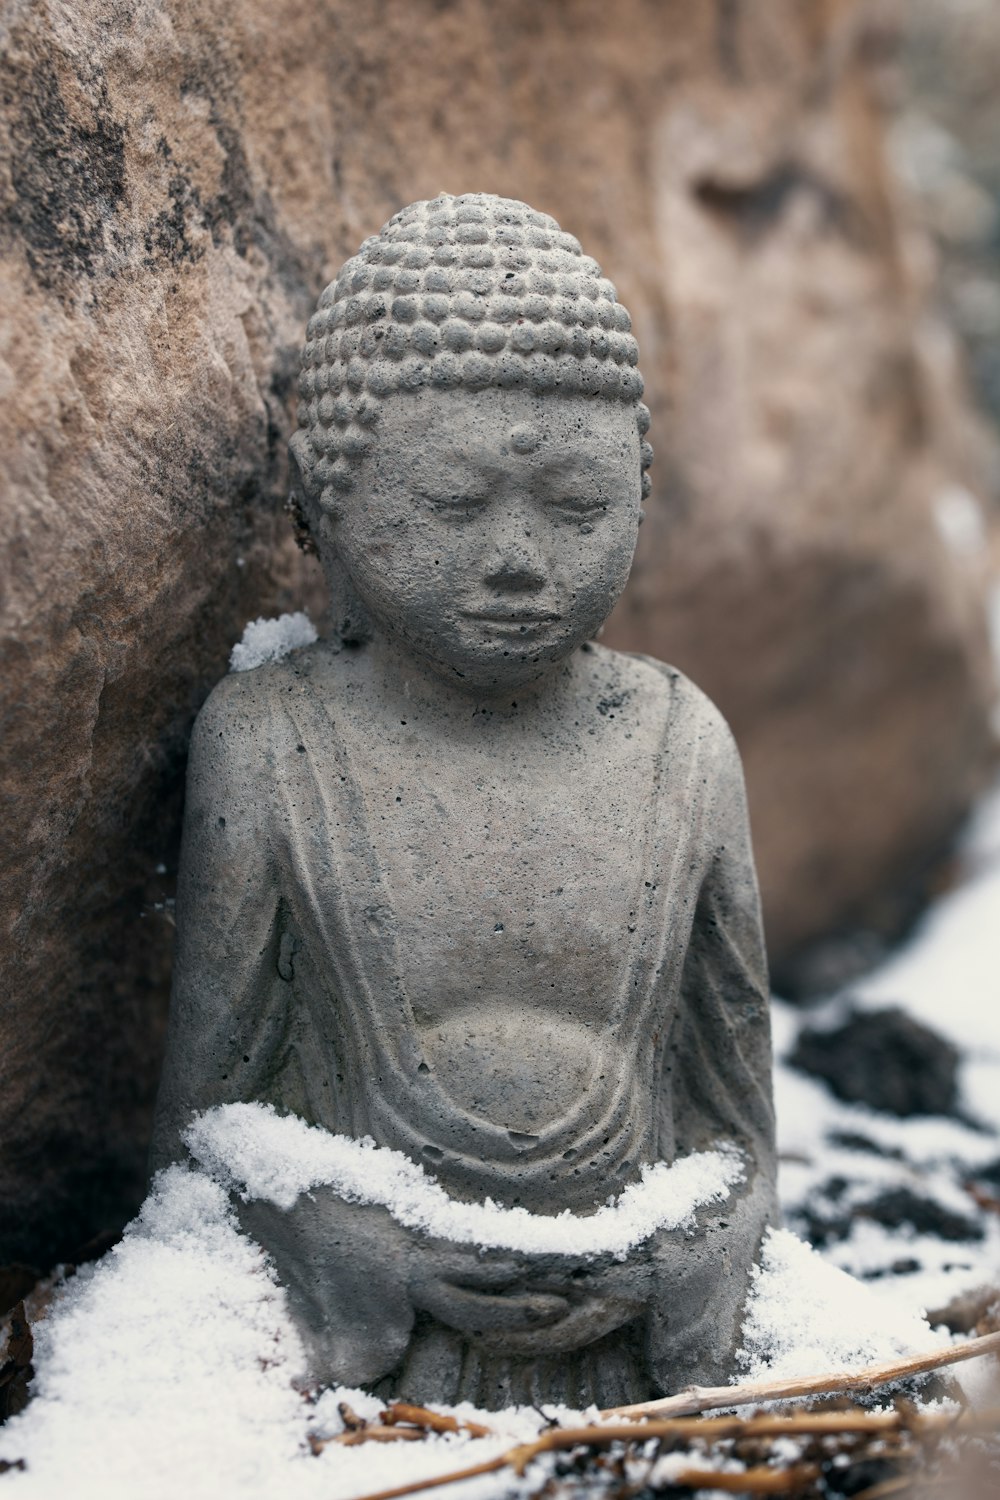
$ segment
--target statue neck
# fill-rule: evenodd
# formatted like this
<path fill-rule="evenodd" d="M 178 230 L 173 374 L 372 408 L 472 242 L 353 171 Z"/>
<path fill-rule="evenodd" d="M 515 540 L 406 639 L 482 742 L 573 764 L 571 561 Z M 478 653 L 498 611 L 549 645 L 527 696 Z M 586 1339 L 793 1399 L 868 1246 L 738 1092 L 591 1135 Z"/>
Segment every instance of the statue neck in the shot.
<path fill-rule="evenodd" d="M 363 647 L 382 695 L 387 699 L 397 694 L 411 702 L 417 702 L 449 714 L 457 713 L 466 718 L 480 709 L 489 711 L 492 717 L 519 716 L 556 708 L 568 691 L 573 672 L 572 659 L 554 663 L 535 679 L 515 685 L 506 684 L 493 688 L 468 685 L 448 676 L 445 668 L 440 669 L 409 649 L 406 642 L 381 630 L 374 630 Z"/>
<path fill-rule="evenodd" d="M 360 646 L 371 640 L 375 632 L 372 621 L 354 586 L 353 581 L 335 553 L 324 551 L 320 553 L 330 601 L 329 613 L 333 641 L 345 646 Z"/>

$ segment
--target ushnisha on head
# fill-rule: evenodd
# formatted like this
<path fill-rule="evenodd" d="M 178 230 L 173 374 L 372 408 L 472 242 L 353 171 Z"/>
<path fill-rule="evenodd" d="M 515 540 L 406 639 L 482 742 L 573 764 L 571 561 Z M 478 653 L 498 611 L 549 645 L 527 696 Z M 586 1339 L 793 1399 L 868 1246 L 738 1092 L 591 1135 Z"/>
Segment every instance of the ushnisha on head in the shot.
<path fill-rule="evenodd" d="M 504 646 L 490 635 L 465 645 L 496 657 L 502 675 L 557 659 L 603 622 L 626 578 L 653 451 L 644 438 L 650 424 L 629 316 L 598 266 L 553 219 L 513 200 L 471 193 L 411 204 L 364 244 L 321 295 L 301 357 L 299 431 L 290 445 L 297 477 L 290 506 L 301 542 L 345 570 L 364 614 L 398 633 L 425 656 L 441 657 L 441 630 L 431 639 L 411 612 L 433 605 L 395 576 L 389 618 L 382 618 L 378 572 L 391 571 L 391 541 L 404 528 L 413 563 L 435 568 L 435 592 L 442 597 L 446 576 L 482 614 L 511 594 L 536 597 L 540 614 L 559 615 L 567 630 L 527 631 Z M 567 530 L 546 540 L 548 524 L 557 514 L 582 536 L 603 583 L 587 609 L 568 608 L 572 580 L 555 578 L 552 562 L 566 548 Z M 381 560 L 370 578 L 361 554 L 365 536 Z M 483 545 L 473 548 L 454 523 L 460 516 Z M 447 543 L 435 541 L 433 518 L 446 516 Z M 513 568 L 502 561 L 511 548 L 525 555 Z M 414 522 L 399 509 L 402 490 Z"/>

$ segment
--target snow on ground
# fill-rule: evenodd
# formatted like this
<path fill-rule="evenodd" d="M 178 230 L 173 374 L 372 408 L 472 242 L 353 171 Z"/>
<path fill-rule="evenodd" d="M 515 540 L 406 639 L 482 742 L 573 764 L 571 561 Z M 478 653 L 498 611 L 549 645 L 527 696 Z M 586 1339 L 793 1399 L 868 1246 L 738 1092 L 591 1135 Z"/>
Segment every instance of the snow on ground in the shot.
<path fill-rule="evenodd" d="M 964 1051 L 974 1070 L 984 1065 L 993 1070 L 993 1089 L 984 1089 L 979 1099 L 967 1098 L 969 1108 L 1000 1132 L 1000 1025 L 1000 849 L 1000 787 L 982 803 L 960 846 L 960 878 L 955 889 L 941 897 L 927 914 L 913 940 L 854 988 L 862 1004 L 871 1007 L 903 1001 L 909 1014 L 946 1035 Z"/>
<path fill-rule="evenodd" d="M 779 1137 L 781 1197 L 790 1227 L 816 1235 L 816 1222 L 852 1219 L 847 1235 L 830 1234 L 822 1254 L 835 1265 L 878 1284 L 897 1305 L 924 1310 L 939 1309 L 962 1290 L 1000 1282 L 1000 1214 L 978 1207 L 968 1185 L 978 1179 L 1000 1197 L 1000 786 L 984 800 L 963 841 L 957 884 L 934 903 L 908 943 L 864 979 L 805 1018 L 810 1026 L 839 1025 L 851 1005 L 862 1012 L 896 1005 L 955 1044 L 960 1052 L 961 1119 L 917 1116 L 903 1119 L 835 1099 L 823 1083 L 783 1065 L 802 1022 L 802 1013 L 777 1000 L 774 1005 L 775 1085 Z M 864 1206 L 880 1195 L 900 1189 L 931 1206 L 929 1221 L 939 1218 L 948 1235 L 913 1226 L 886 1226 L 864 1212 Z M 960 1234 L 963 1219 L 971 1228 L 968 1237 Z"/>
<path fill-rule="evenodd" d="M 340 1431 L 339 1400 L 370 1416 L 379 1404 L 360 1392 L 326 1391 L 317 1399 L 302 1389 L 303 1353 L 280 1289 L 256 1247 L 239 1232 L 224 1187 L 206 1171 L 175 1167 L 160 1175 L 141 1213 L 112 1252 L 66 1281 L 47 1316 L 35 1322 L 34 1398 L 0 1433 L 0 1459 L 27 1463 L 2 1477 L 14 1500 L 117 1500 L 225 1497 L 235 1500 L 344 1500 L 486 1459 L 541 1429 L 541 1414 L 525 1409 L 487 1415 L 496 1437 L 439 1436 L 422 1443 L 327 1447 L 315 1456 L 307 1439 Z M 938 901 L 908 945 L 851 991 L 854 1004 L 871 1009 L 897 1003 L 953 1040 L 962 1050 L 963 1119 L 898 1118 L 835 1100 L 825 1085 L 783 1064 L 804 1015 L 775 1002 L 776 1082 L 783 1199 L 791 1228 L 824 1227 L 822 1251 L 812 1250 L 786 1229 L 769 1236 L 745 1321 L 740 1376 L 762 1378 L 862 1365 L 947 1340 L 919 1318 L 964 1288 L 997 1281 L 1000 1268 L 1000 1216 L 976 1205 L 965 1184 L 973 1177 L 993 1182 L 1000 1150 L 1000 790 L 984 804 L 965 844 L 963 881 Z M 241 1121 L 230 1105 L 194 1140 L 205 1164 L 224 1180 L 279 1195 L 291 1155 L 310 1182 L 333 1137 L 317 1143 L 304 1126 L 253 1111 L 258 1133 L 238 1157 L 230 1126 Z M 733 1157 L 708 1152 L 689 1172 L 646 1176 L 656 1187 L 645 1207 L 668 1204 L 681 1223 L 695 1202 L 723 1194 L 733 1181 Z M 976 1233 L 963 1239 L 879 1223 L 863 1211 L 874 1194 L 903 1187 Z M 448 1500 L 492 1500 L 538 1488 L 539 1470 L 525 1477 L 485 1476 L 448 1489 Z M 429 1188 L 390 1160 L 379 1191 L 403 1193 L 404 1206 Z M 277 1178 L 266 1161 L 272 1124 L 289 1131 Z M 818 1014 L 833 1025 L 846 1011 L 845 999 L 833 999 Z M 531 1232 L 576 1234 L 580 1227 L 549 1219 Z M 350 1143 L 371 1172 L 373 1160 L 397 1155 Z M 511 1244 L 509 1215 L 491 1225 Z M 481 1237 L 485 1225 L 475 1219 L 462 1232 Z"/>
<path fill-rule="evenodd" d="M 435 1437 L 422 1444 L 331 1446 L 314 1456 L 307 1439 L 343 1430 L 337 1404 L 344 1399 L 362 1416 L 373 1416 L 381 1404 L 360 1392 L 331 1389 L 314 1401 L 299 1389 L 303 1351 L 287 1314 L 285 1298 L 253 1244 L 240 1234 L 225 1192 L 201 1172 L 178 1166 L 160 1174 L 142 1212 L 110 1254 L 69 1280 L 53 1312 L 36 1324 L 35 1397 L 0 1433 L 0 1458 L 28 1465 L 3 1477 L 14 1500 L 49 1500 L 64 1494 L 79 1500 L 200 1500 L 221 1495 L 237 1500 L 343 1500 L 482 1461 L 538 1433 L 545 1419 L 531 1408 L 484 1415 L 459 1407 L 459 1416 L 480 1416 L 497 1434 L 471 1443 L 464 1435 Z M 886 1358 L 934 1343 L 926 1325 L 895 1310 L 886 1318 L 874 1292 L 829 1267 L 785 1230 L 772 1235 L 744 1336 L 746 1372 L 780 1374 Z M 492 1500 L 538 1486 L 539 1475 L 530 1471 L 522 1485 L 504 1473 L 455 1487 L 457 1500 Z M 844 1325 L 857 1317 L 865 1327 L 855 1336 Z"/>
<path fill-rule="evenodd" d="M 219 1500 L 337 1499 L 459 1466 L 463 1438 L 436 1439 L 418 1452 L 368 1446 L 363 1449 L 329 1448 L 318 1458 L 308 1449 L 307 1434 L 329 1435 L 342 1427 L 335 1405 L 346 1397 L 362 1416 L 380 1405 L 357 1392 L 330 1392 L 313 1406 L 293 1384 L 302 1367 L 302 1349 L 287 1314 L 285 1299 L 253 1244 L 239 1233 L 224 1191 L 202 1174 L 176 1166 L 161 1175 L 140 1216 L 104 1260 L 71 1278 L 54 1312 L 36 1324 L 35 1395 L 26 1410 L 0 1430 L 0 1458 L 26 1460 L 26 1470 L 8 1472 L 1 1481 L 16 1500 L 138 1500 Z M 513 1413 L 497 1424 L 499 1436 L 476 1444 L 475 1459 L 486 1458 L 542 1426 L 540 1416 Z"/>
<path fill-rule="evenodd" d="M 950 1343 L 947 1334 L 933 1333 L 917 1311 L 890 1303 L 874 1288 L 831 1266 L 820 1254 L 787 1229 L 772 1231 L 765 1242 L 760 1266 L 756 1268 L 743 1328 L 743 1346 L 738 1355 L 746 1380 L 794 1379 L 826 1370 L 843 1370 L 890 1362 L 915 1351 Z"/>

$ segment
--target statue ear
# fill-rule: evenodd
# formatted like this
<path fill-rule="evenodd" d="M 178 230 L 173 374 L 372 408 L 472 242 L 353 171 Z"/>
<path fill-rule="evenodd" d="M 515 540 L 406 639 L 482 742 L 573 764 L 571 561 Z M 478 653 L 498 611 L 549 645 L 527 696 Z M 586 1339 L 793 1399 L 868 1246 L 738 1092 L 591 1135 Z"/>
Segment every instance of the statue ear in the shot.
<path fill-rule="evenodd" d="M 314 555 L 319 555 L 314 528 L 319 520 L 319 498 L 314 472 L 315 454 L 306 432 L 299 428 L 289 441 L 289 492 L 285 507 L 291 518 L 298 544 L 302 550 Z"/>
<path fill-rule="evenodd" d="M 298 507 L 307 523 L 312 526 L 322 520 L 334 522 L 337 516 L 337 507 L 332 503 L 334 492 L 317 474 L 317 456 L 306 430 L 298 429 L 289 440 L 290 477 L 290 508 Z"/>
<path fill-rule="evenodd" d="M 315 499 L 315 481 L 313 475 L 315 455 L 307 433 L 301 427 L 292 436 L 289 442 L 290 476 L 290 488 L 302 495 Z"/>

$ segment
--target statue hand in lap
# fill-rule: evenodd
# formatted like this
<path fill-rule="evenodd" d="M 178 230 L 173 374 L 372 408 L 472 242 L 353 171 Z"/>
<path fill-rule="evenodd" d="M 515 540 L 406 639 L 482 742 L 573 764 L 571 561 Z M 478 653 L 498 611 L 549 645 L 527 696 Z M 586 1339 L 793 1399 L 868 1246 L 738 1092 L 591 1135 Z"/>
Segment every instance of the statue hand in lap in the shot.
<path fill-rule="evenodd" d="M 641 1312 L 649 1297 L 636 1283 L 636 1259 L 626 1269 L 612 1259 L 581 1269 L 560 1256 L 519 1256 L 507 1251 L 482 1252 L 475 1247 L 432 1240 L 401 1227 L 384 1208 L 346 1203 L 326 1188 L 303 1197 L 291 1214 L 262 1200 L 237 1205 L 241 1226 L 252 1238 L 267 1246 L 311 1348 L 313 1361 L 330 1380 L 356 1384 L 375 1381 L 405 1356 L 417 1313 L 428 1313 L 444 1326 L 498 1353 L 527 1355 L 577 1348 L 582 1324 L 591 1335 L 596 1322 L 614 1330 Z"/>
<path fill-rule="evenodd" d="M 551 219 L 513 201 L 471 194 L 411 205 L 361 248 L 321 297 L 302 357 L 300 428 L 292 440 L 296 524 L 325 567 L 336 624 L 332 636 L 282 661 L 224 679 L 201 712 L 192 742 L 178 906 L 178 955 L 154 1160 L 174 1160 L 191 1113 L 231 1101 L 264 1101 L 339 1135 L 371 1138 L 421 1164 L 453 1198 L 585 1219 L 637 1181 L 647 1163 L 675 1161 L 723 1142 L 742 1151 L 746 1180 L 691 1230 L 650 1236 L 623 1261 L 478 1250 L 403 1231 L 383 1207 L 348 1205 L 323 1188 L 284 1211 L 253 1203 L 240 1210 L 248 1230 L 272 1256 L 313 1350 L 313 1375 L 432 1400 L 622 1402 L 731 1368 L 748 1273 L 775 1204 L 766 969 L 739 757 L 718 712 L 677 670 L 592 643 L 628 578 L 652 453 L 630 318 L 598 268 Z"/>
<path fill-rule="evenodd" d="M 347 1203 L 325 1188 L 300 1198 L 291 1213 L 265 1201 L 253 1201 L 236 1207 L 242 1229 L 269 1251 L 281 1281 L 288 1291 L 290 1306 L 308 1346 L 312 1365 L 327 1381 L 357 1386 L 372 1383 L 403 1360 L 413 1330 L 415 1311 L 408 1292 L 410 1236 L 384 1208 Z"/>

